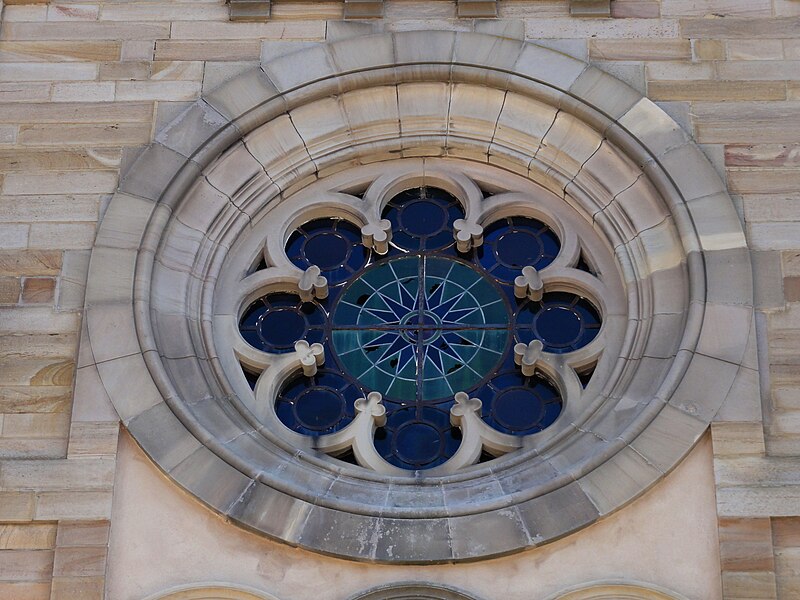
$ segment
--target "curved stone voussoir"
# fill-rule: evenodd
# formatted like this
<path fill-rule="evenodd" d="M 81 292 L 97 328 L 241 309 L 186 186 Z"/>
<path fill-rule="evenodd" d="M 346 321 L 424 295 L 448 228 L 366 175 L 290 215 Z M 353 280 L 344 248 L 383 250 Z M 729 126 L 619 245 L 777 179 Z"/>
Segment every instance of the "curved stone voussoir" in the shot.
<path fill-rule="evenodd" d="M 241 133 L 245 133 L 268 118 L 284 112 L 286 108 L 285 101 L 274 84 L 261 69 L 251 69 L 227 81 L 203 97 L 206 102 L 227 120 L 234 123 Z"/>
<path fill-rule="evenodd" d="M 142 152 L 134 163 L 120 179 L 119 190 L 137 196 L 156 201 L 161 199 L 167 191 L 170 184 L 178 175 L 184 167 L 189 165 L 189 159 L 175 151 L 158 143 L 153 143 Z"/>
<path fill-rule="evenodd" d="M 634 106 L 642 97 L 641 93 L 609 74 L 595 67 L 589 67 L 582 72 L 569 88 L 570 96 L 579 98 L 583 104 L 587 104 L 596 110 L 601 112 L 613 121 L 617 120 Z M 571 102 L 566 102 L 566 98 L 562 108 L 575 105 Z"/>
<path fill-rule="evenodd" d="M 210 105 L 206 99 L 201 98 L 191 105 L 173 121 L 164 127 L 156 136 L 156 141 L 166 147 L 196 162 L 202 167 L 215 158 L 220 151 L 238 139 L 240 132 L 230 120 Z"/>

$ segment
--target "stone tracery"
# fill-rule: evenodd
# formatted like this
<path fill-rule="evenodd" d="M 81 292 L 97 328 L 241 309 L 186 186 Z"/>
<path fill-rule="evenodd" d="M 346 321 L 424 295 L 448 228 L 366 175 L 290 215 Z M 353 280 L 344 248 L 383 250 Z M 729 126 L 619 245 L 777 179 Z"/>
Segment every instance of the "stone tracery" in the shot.
<path fill-rule="evenodd" d="M 412 188 L 390 197 L 376 186 L 375 197 L 390 198 L 378 211 L 390 224 L 391 248 L 383 255 L 361 246 L 357 226 L 344 218 L 315 218 L 286 233 L 276 226 L 270 235 L 286 238 L 286 257 L 304 272 L 294 288 L 268 294 L 245 309 L 239 325 L 244 341 L 269 355 L 289 352 L 297 340 L 323 344 L 323 368 L 310 379 L 293 375 L 277 390 L 277 399 L 264 395 L 265 386 L 257 387 L 255 403 L 262 414 L 274 406 L 277 418 L 269 418 L 270 427 L 282 424 L 297 432 L 314 437 L 316 448 L 332 447 L 326 436 L 350 439 L 354 447 L 335 444 L 336 452 L 373 457 L 374 449 L 354 446 L 375 444 L 383 460 L 377 462 L 379 472 L 400 473 L 391 465 L 434 475 L 466 466 L 461 460 L 450 462 L 461 444 L 480 450 L 471 461 L 522 447 L 525 435 L 535 434 L 557 419 L 564 401 L 577 403 L 583 387 L 575 384 L 575 367 L 558 368 L 554 354 L 574 352 L 591 343 L 602 324 L 595 308 L 575 292 L 598 298 L 603 286 L 594 276 L 584 278 L 576 291 L 543 293 L 542 275 L 547 278 L 550 264 L 560 268 L 562 277 L 576 268 L 574 250 L 559 258 L 561 243 L 551 228 L 542 221 L 522 216 L 493 218 L 506 205 L 496 200 L 491 212 L 478 205 L 467 222 L 462 208 L 465 201 L 435 188 Z M 354 423 L 374 413 L 356 414 L 355 401 L 368 394 L 378 394 L 388 410 L 380 413 L 381 425 L 377 439 L 340 432 L 344 428 L 372 432 L 378 427 Z M 490 427 L 458 428 L 455 398 L 464 392 L 481 398 L 483 410 L 478 413 Z M 303 285 L 311 269 L 327 292 L 314 301 Z M 538 343 L 541 352 L 516 360 L 517 345 L 531 347 Z M 355 198 L 351 201 L 364 219 L 376 210 Z M 580 361 L 596 363 L 602 339 Z M 272 286 L 268 262 L 261 262 L 268 272 L 259 279 L 265 290 Z M 276 377 L 270 366 L 260 376 L 273 381 Z M 520 276 L 531 293 L 518 293 Z M 562 232 L 570 227 L 547 216 Z M 246 287 L 242 297 L 252 296 L 252 288 Z M 479 438 L 461 440 L 464 434 Z M 444 168 L 459 172 L 453 164 Z M 314 211 L 313 201 L 305 210 Z"/>

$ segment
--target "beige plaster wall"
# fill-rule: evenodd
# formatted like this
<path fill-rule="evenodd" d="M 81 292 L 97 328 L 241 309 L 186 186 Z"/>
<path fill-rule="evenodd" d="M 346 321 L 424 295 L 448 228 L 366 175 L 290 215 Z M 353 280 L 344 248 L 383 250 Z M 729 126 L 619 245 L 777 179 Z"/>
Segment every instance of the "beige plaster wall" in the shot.
<path fill-rule="evenodd" d="M 626 508 L 578 533 L 539 549 L 485 562 L 427 567 L 370 565 L 329 558 L 265 539 L 231 525 L 170 483 L 142 452 L 126 432 L 120 438 L 115 484 L 106 595 L 113 600 L 138 600 L 178 585 L 219 582 L 249 586 L 283 600 L 342 600 L 371 586 L 407 580 L 422 580 L 454 586 L 486 599 L 541 600 L 563 589 L 596 580 L 627 579 L 656 584 L 697 600 L 722 599 L 711 443 L 707 435 L 681 465 L 661 483 Z"/>

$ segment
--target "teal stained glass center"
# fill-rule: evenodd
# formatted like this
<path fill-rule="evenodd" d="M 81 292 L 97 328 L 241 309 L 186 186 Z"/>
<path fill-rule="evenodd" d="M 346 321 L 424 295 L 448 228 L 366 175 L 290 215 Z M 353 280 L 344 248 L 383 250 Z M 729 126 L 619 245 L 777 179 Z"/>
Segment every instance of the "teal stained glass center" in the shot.
<path fill-rule="evenodd" d="M 483 275 L 467 264 L 455 259 L 422 255 L 383 261 L 367 269 L 344 290 L 333 312 L 331 335 L 333 348 L 343 368 L 366 387 L 381 392 L 385 398 L 401 402 L 430 401 L 452 398 L 455 392 L 471 389 L 498 369 L 510 339 L 509 311 L 501 291 Z"/>

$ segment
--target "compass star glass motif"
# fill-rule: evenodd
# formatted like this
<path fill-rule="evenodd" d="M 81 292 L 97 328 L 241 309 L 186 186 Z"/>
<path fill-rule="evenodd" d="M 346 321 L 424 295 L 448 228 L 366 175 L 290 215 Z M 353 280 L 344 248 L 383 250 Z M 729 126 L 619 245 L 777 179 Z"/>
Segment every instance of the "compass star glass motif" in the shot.
<path fill-rule="evenodd" d="M 558 238 L 548 226 L 534 218 L 514 217 L 497 220 L 487 225 L 484 245 L 465 253 L 456 251 L 453 232 L 454 222 L 465 217 L 459 201 L 443 190 L 423 187 L 401 192 L 386 205 L 381 216 L 392 224 L 392 244 L 384 257 L 364 248 L 358 228 L 343 219 L 319 218 L 298 227 L 285 245 L 288 258 L 302 270 L 316 264 L 331 285 L 327 299 L 304 302 L 292 294 L 274 293 L 259 299 L 246 310 L 239 324 L 243 337 L 256 348 L 271 353 L 289 352 L 297 339 L 323 344 L 327 362 L 313 378 L 299 375 L 289 380 L 278 392 L 275 409 L 280 422 L 298 433 L 315 436 L 339 431 L 354 419 L 354 402 L 371 391 L 381 392 L 387 423 L 376 431 L 375 446 L 382 457 L 395 466 L 416 470 L 439 466 L 459 448 L 461 432 L 449 422 L 455 394 L 463 391 L 482 400 L 482 420 L 500 432 L 522 436 L 542 430 L 554 422 L 562 410 L 562 398 L 555 386 L 540 373 L 524 377 L 514 359 L 514 345 L 540 339 L 546 352 L 557 354 L 579 349 L 593 340 L 602 325 L 598 311 L 584 298 L 564 292 L 545 293 L 541 300 L 518 299 L 514 293 L 514 277 L 527 265 L 542 269 L 555 259 L 560 249 Z"/>

